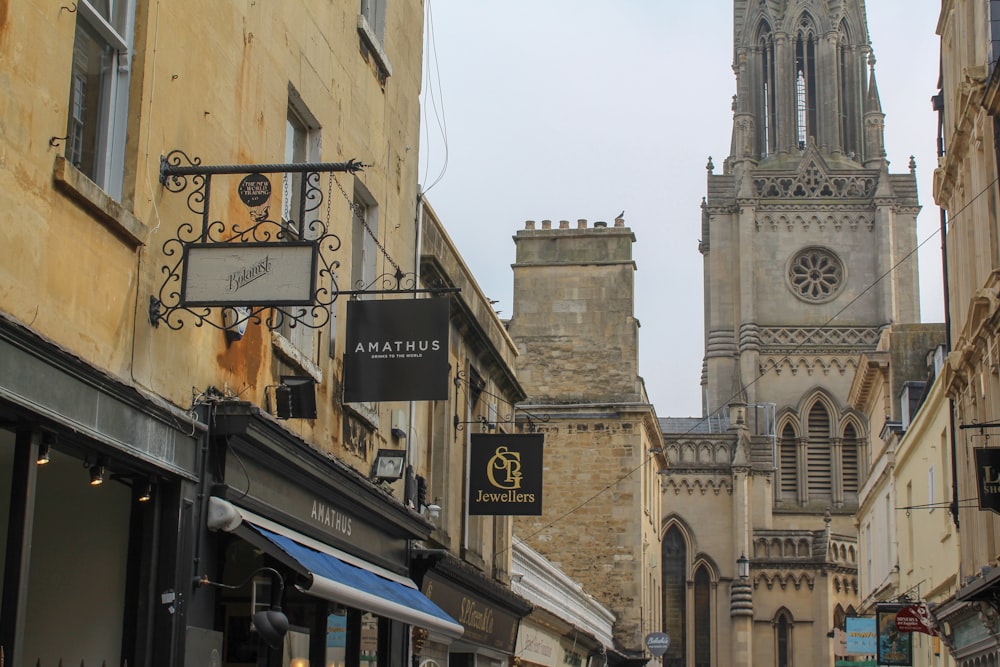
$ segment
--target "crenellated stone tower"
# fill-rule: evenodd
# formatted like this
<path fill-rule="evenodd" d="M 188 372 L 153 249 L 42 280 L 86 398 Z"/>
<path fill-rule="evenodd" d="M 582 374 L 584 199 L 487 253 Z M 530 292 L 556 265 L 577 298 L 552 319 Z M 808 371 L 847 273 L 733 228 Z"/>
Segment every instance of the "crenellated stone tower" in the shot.
<path fill-rule="evenodd" d="M 660 472 L 665 466 L 661 431 L 638 372 L 638 322 L 633 314 L 635 263 L 631 254 L 635 236 L 620 216 L 611 224 L 561 221 L 554 227 L 551 221 L 530 222 L 515 235 L 514 310 L 508 329 L 518 348 L 517 372 L 528 399 L 516 411 L 518 429 L 544 433 L 543 515 L 514 517 L 515 540 L 522 540 L 557 565 L 614 613 L 614 652 L 604 657 L 610 665 L 639 667 L 651 661 L 645 646 L 646 634 L 662 629 L 660 601 L 658 532 L 660 527 Z"/>
<path fill-rule="evenodd" d="M 736 76 L 731 151 L 718 170 L 709 158 L 699 247 L 704 263 L 705 352 L 701 382 L 704 414 L 698 419 L 661 419 L 671 471 L 664 478 L 663 572 L 665 623 L 674 640 L 664 660 L 667 667 L 707 664 L 756 665 L 833 664 L 834 648 L 827 634 L 856 606 L 858 555 L 853 515 L 867 470 L 869 435 L 866 418 L 849 407 L 848 395 L 861 354 L 874 350 L 882 330 L 890 324 L 919 322 L 916 219 L 919 208 L 913 160 L 905 174 L 890 174 L 864 0 L 734 0 L 734 71 Z M 749 576 L 741 581 L 735 564 L 742 554 L 749 560 Z"/>

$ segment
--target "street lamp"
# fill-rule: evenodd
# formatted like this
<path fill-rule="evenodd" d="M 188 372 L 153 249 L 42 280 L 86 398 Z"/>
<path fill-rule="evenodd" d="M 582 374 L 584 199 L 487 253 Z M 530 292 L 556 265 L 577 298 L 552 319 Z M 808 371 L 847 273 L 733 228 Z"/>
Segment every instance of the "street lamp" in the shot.
<path fill-rule="evenodd" d="M 738 577 L 745 582 L 748 579 L 749 575 L 750 560 L 745 556 L 745 553 L 741 553 L 741 555 L 736 561 Z"/>

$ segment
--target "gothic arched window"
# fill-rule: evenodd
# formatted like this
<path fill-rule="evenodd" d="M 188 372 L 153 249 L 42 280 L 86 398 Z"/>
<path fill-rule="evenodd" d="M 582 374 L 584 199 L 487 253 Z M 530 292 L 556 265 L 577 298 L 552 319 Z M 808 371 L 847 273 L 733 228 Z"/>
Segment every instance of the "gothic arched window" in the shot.
<path fill-rule="evenodd" d="M 860 155 L 859 132 L 859 121 L 860 100 L 857 83 L 859 76 L 855 68 L 855 59 L 852 54 L 846 21 L 841 21 L 838 37 L 837 54 L 841 127 L 841 143 L 845 155 L 852 157 Z"/>
<path fill-rule="evenodd" d="M 775 90 L 775 61 L 773 36 L 769 26 L 763 21 L 759 29 L 758 49 L 759 53 L 758 90 L 759 100 L 757 106 L 757 118 L 759 119 L 758 152 L 762 158 L 776 151 L 776 132 L 777 128 L 776 117 Z"/>
<path fill-rule="evenodd" d="M 792 621 L 790 613 L 783 608 L 778 614 L 774 622 L 776 647 L 777 667 L 790 667 L 791 663 Z"/>
<path fill-rule="evenodd" d="M 857 498 L 859 479 L 859 471 L 858 466 L 860 442 L 857 432 L 853 424 L 848 424 L 844 430 L 844 434 L 842 442 L 841 469 L 842 488 L 846 499 L 857 502 Z"/>
<path fill-rule="evenodd" d="M 813 405 L 808 414 L 807 432 L 808 436 L 807 453 L 807 461 L 808 473 L 807 480 L 808 496 L 810 500 L 832 500 L 832 488 L 830 415 L 823 403 L 817 400 Z"/>
<path fill-rule="evenodd" d="M 795 431 L 791 424 L 786 424 L 782 431 L 779 446 L 780 490 L 780 500 L 787 502 L 793 502 L 797 500 L 798 492 L 798 445 Z"/>
<path fill-rule="evenodd" d="M 817 36 L 811 18 L 805 14 L 800 21 L 795 38 L 795 76 L 797 135 L 800 148 L 804 148 L 809 137 L 816 137 L 817 119 L 817 106 L 816 102 L 817 90 L 816 64 L 817 48 Z"/>
<path fill-rule="evenodd" d="M 711 601 L 711 578 L 707 568 L 703 566 L 696 571 L 694 579 L 694 633 L 695 667 L 711 667 L 711 620 L 712 616 Z"/>
<path fill-rule="evenodd" d="M 662 543 L 662 562 L 663 616 L 665 629 L 671 638 L 668 649 L 663 658 L 663 667 L 683 667 L 687 665 L 685 637 L 687 601 L 686 597 L 687 587 L 686 583 L 687 547 L 683 534 L 677 526 L 673 526 L 667 532 Z"/>

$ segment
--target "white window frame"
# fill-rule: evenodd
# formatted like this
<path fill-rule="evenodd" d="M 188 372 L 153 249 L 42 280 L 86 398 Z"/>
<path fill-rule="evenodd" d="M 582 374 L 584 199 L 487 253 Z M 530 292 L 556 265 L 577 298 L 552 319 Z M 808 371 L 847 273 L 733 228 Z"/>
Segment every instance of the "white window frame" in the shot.
<path fill-rule="evenodd" d="M 386 7 L 388 0 L 360 0 L 360 15 L 365 19 L 372 34 L 380 43 L 384 43 L 386 16 Z"/>
<path fill-rule="evenodd" d="M 385 50 L 385 35 L 387 18 L 387 7 L 389 0 L 360 0 L 359 13 L 357 19 L 357 30 L 377 61 L 383 76 L 392 76 L 392 68 Z"/>
<path fill-rule="evenodd" d="M 311 113 L 294 87 L 289 86 L 289 99 L 287 108 L 284 156 L 285 163 L 319 162 L 322 148 L 320 123 L 316 117 Z M 292 329 L 287 321 L 281 325 L 280 333 L 301 355 L 306 360 L 310 369 L 315 368 L 318 356 L 318 337 L 313 329 L 301 323 Z M 304 173 L 282 173 L 281 190 L 281 222 L 286 225 L 289 217 L 294 218 L 298 217 L 298 192 Z M 290 239 L 299 237 L 309 239 L 310 233 L 305 220 L 295 220 L 296 226 Z M 300 361 L 297 357 L 296 362 L 301 365 Z"/>
<path fill-rule="evenodd" d="M 124 4 L 123 26 L 124 34 L 111 24 L 88 0 L 77 0 L 77 30 L 86 30 L 99 40 L 114 53 L 113 63 L 106 76 L 103 76 L 96 94 L 97 99 L 84 104 L 98 104 L 98 109 L 93 174 L 86 174 L 115 200 L 121 200 L 123 193 L 125 146 L 128 112 L 131 54 L 135 15 L 135 0 L 108 0 L 113 15 L 116 5 Z M 67 157 L 71 158 L 73 139 L 72 116 L 77 105 L 76 87 L 77 83 L 75 53 L 77 40 L 74 36 L 74 57 L 67 113 L 67 138 L 66 147 Z"/>
<path fill-rule="evenodd" d="M 376 279 L 379 252 L 378 245 L 372 235 L 378 236 L 379 230 L 379 208 L 374 198 L 360 181 L 356 181 L 354 196 L 355 210 L 352 210 L 351 255 L 351 290 L 356 290 L 362 281 L 365 287 L 369 285 Z M 357 209 L 362 209 L 364 221 L 373 234 L 369 234 L 357 213 Z"/>

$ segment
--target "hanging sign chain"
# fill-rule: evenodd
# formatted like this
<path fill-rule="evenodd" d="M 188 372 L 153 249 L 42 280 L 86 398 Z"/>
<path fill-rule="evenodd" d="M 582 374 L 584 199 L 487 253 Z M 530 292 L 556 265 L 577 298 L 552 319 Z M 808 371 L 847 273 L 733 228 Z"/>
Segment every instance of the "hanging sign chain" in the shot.
<path fill-rule="evenodd" d="M 366 231 L 375 243 L 377 247 L 387 261 L 393 268 L 397 276 L 402 275 L 402 271 L 398 264 L 393 260 L 368 224 L 364 213 L 358 209 L 352 198 L 348 196 L 342 185 L 331 171 L 331 177 L 337 185 L 345 200 L 350 207 L 354 216 L 358 218 Z"/>

